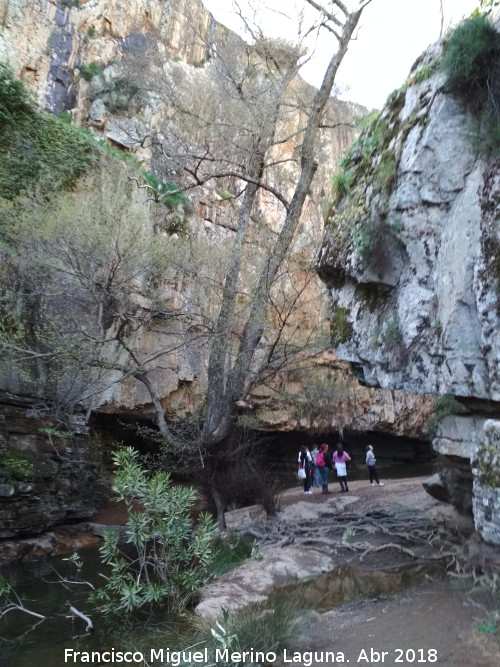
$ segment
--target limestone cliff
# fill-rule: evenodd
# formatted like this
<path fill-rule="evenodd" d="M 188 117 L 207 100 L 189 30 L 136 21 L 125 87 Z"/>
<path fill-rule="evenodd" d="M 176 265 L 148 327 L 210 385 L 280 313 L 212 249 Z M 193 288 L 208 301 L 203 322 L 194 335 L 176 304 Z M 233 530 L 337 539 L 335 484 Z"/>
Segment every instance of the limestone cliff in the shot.
<path fill-rule="evenodd" d="M 32 87 L 38 106 L 54 114 L 66 112 L 75 123 L 86 127 L 111 145 L 134 155 L 158 177 L 167 179 L 159 150 L 145 144 L 141 138 L 153 131 L 157 137 L 173 110 L 150 97 L 135 95 L 135 81 L 124 80 L 123 62 L 128 56 L 142 53 L 150 40 L 156 40 L 166 67 L 193 83 L 193 94 L 209 85 L 211 73 L 206 51 L 208 46 L 226 33 L 197 0 L 179 2 L 143 0 L 92 0 L 76 2 L 69 0 L 4 0 L 0 6 L 0 60 L 9 62 L 15 73 Z M 189 193 L 191 213 L 184 232 L 199 254 L 177 259 L 161 280 L 162 297 L 171 309 L 186 316 L 183 326 L 155 318 L 154 305 L 134 279 L 126 283 L 132 307 L 148 324 L 127 339 L 130 348 L 140 359 L 148 359 L 148 370 L 158 389 L 159 400 L 168 420 L 194 414 L 202 406 L 206 389 L 207 344 L 195 345 L 199 313 L 211 324 L 216 316 L 225 255 L 234 238 L 239 202 L 229 197 L 220 184 L 199 187 Z M 333 430 L 345 426 L 353 429 L 387 431 L 397 435 L 424 437 L 434 407 L 432 397 L 361 387 L 346 364 L 341 364 L 330 354 L 323 354 L 292 374 L 288 370 L 253 388 L 240 412 L 252 427 L 262 430 Z M 324 212 L 330 205 L 330 176 L 343 151 L 354 139 L 354 123 L 364 111 L 355 105 L 330 100 L 327 118 L 335 128 L 325 131 L 318 152 L 319 167 L 315 183 L 307 199 L 293 251 L 277 291 L 269 326 L 269 338 L 284 316 L 279 298 L 286 292 L 295 299 L 293 317 L 287 315 L 284 338 L 292 347 L 310 343 L 312 337 L 327 338 L 329 327 L 327 290 L 310 268 L 322 235 Z M 34 433 L 25 432 L 19 440 L 9 432 L 0 448 L 0 456 L 18 456 L 16 447 L 48 452 L 50 476 L 35 484 L 42 512 L 31 525 L 32 533 L 61 520 L 91 514 L 96 506 L 86 501 L 74 503 L 60 479 L 79 473 L 76 465 L 70 474 L 66 470 L 88 440 L 79 434 L 75 444 L 58 433 L 55 454 L 48 434 L 38 434 L 36 423 Z M 94 387 L 85 410 L 154 419 L 151 395 L 135 376 L 121 370 L 100 377 L 99 391 Z M 257 229 L 245 254 L 244 280 L 253 281 L 283 220 L 283 211 L 263 193 L 253 217 Z M 0 496 L 9 535 L 19 514 L 31 512 L 34 489 L 27 483 L 15 484 L 1 464 Z M 9 363 L 0 374 L 0 387 L 12 395 L 29 395 L 45 401 L 46 374 L 18 373 Z M 276 149 L 276 159 L 288 162 L 273 172 L 272 181 L 290 193 L 297 170 L 293 160 L 297 146 L 291 138 Z M 172 212 L 145 207 L 149 234 L 176 239 L 181 235 L 170 228 Z M 297 78 L 291 87 L 299 102 L 309 99 L 313 90 Z M 203 267 L 203 279 L 211 285 L 211 297 L 192 281 L 193 267 Z M 295 136 L 300 125 L 301 111 L 288 114 L 288 135 Z M 97 489 L 96 502 L 103 497 L 101 477 L 88 474 L 85 478 Z M 106 187 L 105 206 L 124 204 L 113 200 L 115 182 Z M 172 349 L 167 355 L 157 353 L 166 336 Z M 66 306 L 61 301 L 50 305 L 52 316 Z M 242 288 L 241 311 L 249 303 Z M 117 181 L 127 176 L 118 170 L 112 172 Z M 97 464 L 92 460 L 84 465 L 94 471 Z M 126 363 L 126 354 L 116 361 Z"/>
<path fill-rule="evenodd" d="M 32 86 L 39 105 L 55 113 L 68 110 L 77 122 L 87 125 L 114 145 L 132 152 L 142 160 L 155 163 L 157 173 L 161 166 L 153 152 L 134 139 L 139 125 L 144 132 L 158 131 L 170 112 L 147 99 L 131 103 L 129 87 L 114 85 L 123 78 L 120 62 L 131 54 L 141 54 L 150 39 L 157 41 L 167 66 L 179 69 L 179 75 L 193 78 L 193 85 L 203 88 L 209 84 L 210 68 L 200 67 L 207 59 L 207 47 L 226 32 L 206 10 L 200 0 L 185 0 L 181 3 L 135 0 L 125 5 L 118 1 L 58 2 L 43 0 L 11 0 L 3 4 L 0 57 L 10 63 L 18 75 Z M 301 235 L 296 242 L 297 259 L 303 263 L 309 261 L 321 237 L 323 212 L 330 196 L 328 182 L 331 170 L 353 138 L 352 124 L 361 111 L 351 104 L 331 102 L 329 114 L 334 124 L 342 121 L 339 128 L 324 134 L 320 150 L 320 166 L 314 190 L 304 212 Z M 195 412 L 202 400 L 205 388 L 204 357 L 178 351 L 163 359 L 155 373 L 164 409 L 170 418 Z M 212 188 L 197 188 L 190 195 L 194 211 L 188 227 L 200 242 L 225 246 L 231 242 L 238 206 L 224 199 Z M 319 417 L 322 428 L 333 428 L 346 423 L 362 428 L 370 426 L 403 434 L 408 427 L 414 434 L 413 420 L 398 416 L 399 401 L 388 394 L 354 401 L 355 410 L 344 400 L 345 410 L 336 409 L 336 418 Z M 304 304 L 291 322 L 290 331 L 300 322 L 302 341 L 308 340 L 311 332 L 328 331 L 328 301 L 324 285 L 313 276 L 309 276 L 302 300 Z M 149 396 L 141 384 L 130 378 L 124 382 L 111 385 L 94 407 L 108 412 L 124 412 L 147 416 L 151 414 Z M 318 418 L 296 414 L 292 401 L 285 398 L 296 390 L 293 384 L 284 390 L 285 400 L 271 400 L 255 423 L 260 428 L 308 428 L 318 423 Z M 196 311 L 198 298 L 183 281 L 173 280 L 166 288 L 172 292 L 172 304 Z M 279 229 L 280 213 L 263 195 L 259 213 L 270 231 Z M 143 356 L 151 354 L 158 346 L 157 335 L 145 334 L 131 343 Z M 416 430 L 424 434 L 433 401 L 428 401 L 423 413 L 418 406 L 414 413 L 423 415 Z M 254 240 L 253 252 L 266 253 L 266 236 L 262 234 Z M 356 381 L 337 368 L 342 387 L 348 385 L 356 392 Z M 291 158 L 294 150 L 293 142 L 288 142 L 280 148 L 279 158 Z M 295 85 L 297 98 L 306 98 L 310 88 L 298 80 Z M 300 117 L 300 111 L 290 119 L 290 135 L 296 130 Z M 22 391 L 22 383 L 9 381 L 4 387 L 13 391 Z M 274 178 L 293 180 L 294 171 L 292 167 Z M 420 405 L 420 398 L 404 399 L 403 404 Z M 320 375 L 325 366 L 322 361 L 318 366 Z M 375 414 L 383 415 L 379 424 Z"/>
<path fill-rule="evenodd" d="M 478 141 L 474 141 L 474 118 L 460 99 L 450 93 L 437 63 L 443 51 L 439 44 L 428 51 L 415 66 L 406 84 L 393 94 L 382 111 L 360 137 L 345 162 L 345 173 L 337 182 L 340 203 L 328 220 L 319 266 L 320 275 L 329 287 L 336 326 L 335 344 L 339 358 L 349 361 L 368 386 L 452 395 L 466 400 L 475 413 L 498 416 L 500 340 L 498 297 L 499 193 L 500 176 L 498 156 L 480 151 Z M 489 540 L 500 542 L 500 527 L 494 513 L 498 505 L 499 489 L 486 491 L 479 480 L 476 463 L 481 450 L 496 451 L 496 422 L 489 422 L 487 434 L 482 420 L 471 416 L 443 421 L 434 447 L 445 456 L 466 460 L 469 473 L 469 509 L 473 503 L 477 526 Z M 489 510 L 486 520 L 481 503 Z M 474 478 L 474 495 L 472 500 L 472 474 Z"/>

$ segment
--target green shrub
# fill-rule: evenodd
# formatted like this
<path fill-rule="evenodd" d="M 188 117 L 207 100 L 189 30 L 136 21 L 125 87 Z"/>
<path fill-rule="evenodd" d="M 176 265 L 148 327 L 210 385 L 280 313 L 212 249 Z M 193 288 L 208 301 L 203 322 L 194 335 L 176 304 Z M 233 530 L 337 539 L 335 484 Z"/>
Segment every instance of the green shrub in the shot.
<path fill-rule="evenodd" d="M 478 93 L 482 95 L 490 75 L 493 62 L 500 56 L 500 36 L 490 22 L 487 16 L 480 13 L 476 13 L 468 19 L 455 28 L 448 39 L 442 61 L 442 66 L 446 73 L 448 85 L 453 89 L 471 96 Z"/>
<path fill-rule="evenodd" d="M 401 338 L 401 332 L 400 328 L 399 323 L 396 317 L 388 319 L 383 330 L 383 334 L 382 334 L 385 344 L 390 346 L 399 342 Z"/>
<path fill-rule="evenodd" d="M 335 307 L 330 324 L 331 341 L 333 346 L 335 347 L 349 339 L 352 335 L 352 325 L 348 320 L 348 316 L 350 313 L 349 309 L 341 307 Z"/>
<path fill-rule="evenodd" d="M 71 189 L 79 178 L 87 169 L 95 152 L 95 144 L 86 137 L 75 127 L 49 114 L 43 113 L 34 113 L 28 117 L 21 116 L 6 140 L 0 148 L 0 197 L 11 199 L 42 179 L 47 183 L 47 189 Z"/>
<path fill-rule="evenodd" d="M 226 538 L 217 536 L 213 543 L 213 561 L 211 567 L 211 571 L 216 577 L 242 563 L 251 557 L 256 548 L 255 541 L 248 537 L 241 535 L 232 529 Z"/>
<path fill-rule="evenodd" d="M 189 203 L 186 197 L 183 193 L 176 192 L 176 193 L 168 196 L 168 192 L 175 192 L 179 188 L 174 183 L 166 182 L 152 174 L 151 172 L 143 172 L 142 175 L 144 182 L 152 188 L 158 196 L 161 204 L 173 210 L 179 208 L 183 211 L 185 211 L 189 205 Z"/>
<path fill-rule="evenodd" d="M 349 194 L 349 176 L 343 171 L 337 173 L 332 177 L 331 184 L 331 188 L 334 204 L 336 204 Z"/>
<path fill-rule="evenodd" d="M 395 180 L 397 171 L 397 166 L 395 157 L 393 153 L 386 153 L 377 167 L 375 171 L 375 177 L 385 192 L 389 192 Z"/>
<path fill-rule="evenodd" d="M 29 92 L 21 81 L 16 80 L 11 69 L 7 66 L 0 64 L 0 140 L 3 135 L 8 135 L 9 131 L 18 123 L 23 123 L 32 119 L 35 113 L 34 106 Z"/>
<path fill-rule="evenodd" d="M 366 261 L 368 258 L 373 248 L 373 233 L 374 231 L 367 220 L 363 220 L 351 228 L 350 233 L 350 237 L 353 247 L 362 260 Z"/>
<path fill-rule="evenodd" d="M 100 76 L 103 72 L 103 68 L 97 62 L 93 62 L 87 65 L 82 65 L 80 69 L 80 77 L 87 81 L 91 81 L 95 76 Z"/>
<path fill-rule="evenodd" d="M 103 610 L 109 613 L 122 611 L 127 612 L 158 602 L 177 612 L 182 612 L 196 596 L 200 588 L 210 577 L 210 567 L 213 561 L 213 538 L 216 526 L 211 517 L 205 514 L 200 515 L 196 530 L 192 528 L 191 513 L 196 497 L 195 490 L 189 487 L 172 486 L 169 473 L 159 472 L 149 477 L 139 464 L 137 452 L 130 448 L 125 448 L 112 455 L 117 468 L 113 489 L 127 506 L 128 516 L 126 529 L 127 541 L 133 548 L 133 555 L 128 555 L 118 547 L 118 533 L 109 529 L 103 534 L 104 544 L 100 547 L 101 559 L 111 570 L 104 587 L 94 594 L 94 599 L 102 604 Z M 137 504 L 143 509 L 137 510 Z"/>
<path fill-rule="evenodd" d="M 19 455 L 10 451 L 0 454 L 0 469 L 2 468 L 8 472 L 10 477 L 16 480 L 23 481 L 33 480 L 35 469 L 33 460 L 24 456 Z"/>
<path fill-rule="evenodd" d="M 440 421 L 447 416 L 455 414 L 458 415 L 466 413 L 467 409 L 451 395 L 443 394 L 445 395 L 439 395 L 435 397 L 435 412 L 428 422 L 428 429 L 430 437 L 433 438 L 436 436 Z"/>
<path fill-rule="evenodd" d="M 58 114 L 58 118 L 64 122 L 69 123 L 67 124 L 72 124 L 73 120 L 72 114 L 70 112 L 66 111 L 60 111 Z"/>
<path fill-rule="evenodd" d="M 491 140 L 494 149 L 498 149 L 500 145 L 496 140 L 500 132 L 500 36 L 491 23 L 487 14 L 477 12 L 454 29 L 448 40 L 442 60 L 442 65 L 447 77 L 448 89 L 460 97 L 480 120 L 481 130 L 486 133 Z"/>
<path fill-rule="evenodd" d="M 411 78 L 411 81 L 418 84 L 430 78 L 436 71 L 439 65 L 439 60 L 434 60 L 429 63 L 419 68 L 414 74 Z"/>

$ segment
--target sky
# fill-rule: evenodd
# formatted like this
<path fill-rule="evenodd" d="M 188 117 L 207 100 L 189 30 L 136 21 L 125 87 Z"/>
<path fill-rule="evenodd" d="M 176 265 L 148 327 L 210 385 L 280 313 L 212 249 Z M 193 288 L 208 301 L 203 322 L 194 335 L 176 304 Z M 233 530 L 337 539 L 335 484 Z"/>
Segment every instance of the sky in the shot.
<path fill-rule="evenodd" d="M 404 82 L 414 61 L 427 47 L 439 38 L 441 27 L 441 3 L 443 8 L 445 30 L 470 14 L 479 5 L 479 0 L 372 0 L 371 4 L 364 10 L 355 39 L 351 44 L 337 76 L 337 83 L 340 89 L 340 98 L 357 102 L 369 108 L 381 108 L 389 94 Z M 254 7 L 258 7 L 258 14 L 265 34 L 293 39 L 296 35 L 298 22 L 293 8 L 303 6 L 302 0 L 252 0 Z M 327 33 L 317 41 L 314 55 L 301 71 L 301 76 L 314 85 L 319 85 L 332 49 L 332 37 Z M 241 23 L 234 11 L 233 0 L 201 0 L 218 21 L 241 34 Z M 239 0 L 243 9 L 248 0 Z M 358 3 L 343 1 L 350 7 Z M 270 11 L 265 11 L 266 6 L 272 7 Z"/>

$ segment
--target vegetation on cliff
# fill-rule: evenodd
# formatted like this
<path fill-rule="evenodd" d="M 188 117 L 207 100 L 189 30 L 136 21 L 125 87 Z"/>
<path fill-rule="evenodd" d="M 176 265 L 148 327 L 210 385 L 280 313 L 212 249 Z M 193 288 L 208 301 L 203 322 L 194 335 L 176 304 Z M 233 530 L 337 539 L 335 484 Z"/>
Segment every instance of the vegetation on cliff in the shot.
<path fill-rule="evenodd" d="M 496 152 L 500 149 L 500 34 L 491 21 L 488 14 L 477 10 L 473 15 L 455 28 L 446 40 L 441 65 L 447 76 L 447 85 L 450 91 L 461 98 L 478 120 L 478 133 L 482 150 L 488 152 L 492 150 Z"/>
<path fill-rule="evenodd" d="M 228 475 L 239 479 L 246 465 L 246 479 L 260 480 L 241 451 L 241 439 L 236 432 L 238 410 L 253 382 L 281 370 L 295 347 L 286 332 L 290 309 L 296 308 L 300 294 L 287 274 L 289 255 L 318 164 L 314 146 L 338 70 L 367 1 L 363 0 L 352 13 L 339 1 L 324 7 L 311 2 L 337 41 L 320 90 L 310 96 L 297 129 L 288 127 L 289 91 L 300 65 L 301 50 L 279 41 L 276 45 L 261 36 L 234 58 L 234 39 L 212 46 L 211 59 L 219 69 L 207 94 L 183 87 L 180 69 L 160 88 L 161 69 L 153 92 L 160 97 L 169 93 L 168 103 L 175 107 L 176 116 L 167 127 L 159 151 L 163 157 L 164 175 L 183 173 L 195 186 L 223 176 L 242 182 L 236 233 L 225 261 L 214 267 L 224 274 L 212 282 L 220 304 L 215 314 L 197 311 L 198 303 L 179 307 L 170 298 L 171 266 L 190 253 L 166 238 L 154 223 L 130 185 L 138 184 L 142 193 L 158 202 L 172 198 L 172 190 L 150 176 L 138 174 L 130 157 L 127 177 L 116 177 L 120 169 L 102 159 L 91 138 L 67 122 L 33 111 L 25 95 L 20 108 L 42 128 L 57 127 L 68 141 L 82 141 L 84 150 L 75 149 L 75 157 L 87 156 L 63 179 L 42 164 L 26 189 L 21 177 L 18 188 L 2 201 L 5 222 L 2 231 L 6 261 L 3 270 L 8 286 L 1 306 L 10 314 L 2 323 L 1 346 L 34 380 L 37 394 L 53 398 L 63 411 L 78 406 L 91 410 L 94 396 L 114 383 L 133 380 L 144 387 L 161 435 L 178 457 L 190 446 L 197 451 L 194 466 L 221 522 L 229 501 Z M 181 429 L 166 422 L 155 373 L 159 363 L 179 349 L 190 351 L 205 344 L 208 351 L 208 386 L 204 409 Z M 251 290 L 243 285 L 254 226 L 259 230 L 260 193 L 266 192 L 281 210 L 283 223 L 278 234 L 270 235 L 265 259 L 255 268 Z M 291 160 L 296 164 L 295 186 L 291 196 L 273 178 L 272 166 Z M 163 341 L 151 352 L 139 354 L 132 341 L 152 333 Z M 279 148 L 297 135 L 301 138 L 295 155 L 281 160 Z M 207 270 L 203 264 L 191 264 L 182 266 L 187 282 Z M 5 157 L 19 158 L 22 135 L 7 145 Z M 46 182 L 61 184 L 50 197 L 41 194 Z M 289 304 L 282 308 L 280 291 L 290 293 Z M 37 156 L 35 136 L 28 149 Z M 104 193 L 104 181 L 116 180 Z M 269 328 L 270 313 L 278 326 Z"/>

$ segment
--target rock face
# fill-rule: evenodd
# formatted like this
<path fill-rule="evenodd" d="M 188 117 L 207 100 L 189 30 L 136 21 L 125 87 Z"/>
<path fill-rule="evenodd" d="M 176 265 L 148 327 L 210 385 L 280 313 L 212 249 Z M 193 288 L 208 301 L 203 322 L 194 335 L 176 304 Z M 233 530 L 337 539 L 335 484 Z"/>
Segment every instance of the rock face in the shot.
<path fill-rule="evenodd" d="M 165 62 L 201 85 L 208 75 L 207 47 L 226 33 L 198 0 L 167 1 L 137 0 L 90 0 L 77 3 L 66 0 L 8 0 L 0 10 L 0 61 L 9 62 L 16 74 L 32 87 L 36 101 L 45 111 L 70 113 L 73 120 L 97 133 L 111 145 L 134 154 L 144 164 L 159 166 L 153 150 L 142 146 L 137 136 L 159 128 L 165 114 L 151 101 L 131 104 L 131 88 L 123 83 L 120 62 L 129 54 L 142 53 L 151 40 L 158 40 Z M 20 405 L 18 413 L 10 407 L 5 416 L 5 450 L 0 449 L 0 537 L 34 534 L 65 520 L 89 517 L 98 509 L 108 489 L 96 441 L 81 432 L 71 437 L 37 431 L 41 424 L 24 417 Z M 248 397 L 250 426 L 262 430 L 335 430 L 346 425 L 359 430 L 380 430 L 399 435 L 424 438 L 434 402 L 431 397 L 360 387 L 347 366 L 328 354 L 315 361 L 315 369 L 304 376 L 256 386 Z M 314 188 L 307 200 L 294 248 L 293 287 L 303 283 L 302 303 L 286 326 L 303 344 L 311 340 L 311 334 L 328 333 L 328 291 L 313 272 L 295 268 L 309 264 L 322 234 L 325 207 L 330 203 L 329 178 L 344 148 L 351 144 L 355 132 L 347 126 L 326 132 L 318 149 L 319 166 Z M 206 389 L 206 351 L 184 346 L 186 331 L 175 331 L 180 347 L 150 364 L 163 409 L 169 420 L 191 415 L 201 407 Z M 239 206 L 208 187 L 198 187 L 190 196 L 193 212 L 189 221 L 189 232 L 202 248 L 230 248 Z M 142 418 L 154 418 L 150 394 L 131 376 L 119 383 L 110 371 L 105 391 L 95 396 L 93 410 Z M 246 261 L 249 279 L 253 277 L 281 225 L 283 212 L 263 193 L 255 216 L 262 220 Z M 185 313 L 200 312 L 199 304 L 207 301 L 203 293 L 193 293 L 186 272 L 167 277 L 164 287 L 172 307 Z M 157 358 L 159 338 L 173 335 L 158 322 L 154 332 L 143 330 L 128 343 L 141 358 Z M 332 124 L 352 124 L 363 112 L 358 106 L 332 100 L 328 111 Z M 39 387 L 29 392 L 22 376 L 10 367 L 0 378 L 0 388 L 12 393 L 44 396 Z M 19 480 L 10 474 L 11 457 L 24 459 L 33 456 L 34 469 Z M 295 168 L 291 163 L 272 177 L 290 191 Z M 295 147 L 290 140 L 279 147 L 279 160 L 293 158 Z M 311 89 L 299 80 L 293 82 L 299 99 L 310 97 Z M 290 136 L 294 135 L 301 121 L 299 114 L 290 114 Z M 145 302 L 133 287 L 137 307 L 152 312 L 151 304 Z M 168 222 L 166 213 L 156 222 L 161 234 Z M 210 317 L 217 307 L 208 307 Z"/>
<path fill-rule="evenodd" d="M 0 10 L 3 29 L 0 33 L 0 60 L 11 64 L 16 73 L 33 85 L 39 105 L 53 112 L 74 109 L 81 93 L 76 75 L 86 65 L 97 62 L 101 67 L 114 58 L 121 50 L 130 51 L 144 48 L 146 33 L 157 32 L 168 46 L 166 58 L 180 58 L 188 62 L 202 62 L 206 55 L 203 39 L 215 38 L 217 29 L 214 19 L 199 0 L 181 0 L 173 3 L 168 0 L 132 0 L 126 3 L 121 0 L 83 0 L 76 2 L 69 0 L 8 0 Z M 192 38 L 193 29 L 202 37 L 199 41 Z"/>
<path fill-rule="evenodd" d="M 0 539 L 38 534 L 54 525 L 95 515 L 110 494 L 110 474 L 105 459 L 105 447 L 96 434 L 89 436 L 86 428 L 75 424 L 74 431 L 70 433 L 30 412 L 30 405 L 2 396 L 0 406 Z"/>
<path fill-rule="evenodd" d="M 208 84 L 207 49 L 225 33 L 199 0 L 177 2 L 133 0 L 125 5 L 119 1 L 91 0 L 87 2 L 16 0 L 6 4 L 0 36 L 0 59 L 10 62 L 16 74 L 32 85 L 38 104 L 50 112 L 70 111 L 75 121 L 87 126 L 113 145 L 134 153 L 140 160 L 155 164 L 156 156 L 137 140 L 137 135 L 159 130 L 166 114 L 152 100 L 130 103 L 131 87 L 124 84 L 120 62 L 131 54 L 142 54 L 152 39 L 157 41 L 165 62 L 179 70 L 177 75 L 193 79 L 202 87 Z M 360 388 L 346 365 L 324 357 L 315 362 L 314 386 L 302 377 L 297 381 L 279 379 L 272 387 L 258 386 L 250 396 L 252 426 L 261 430 L 336 429 L 347 424 L 356 429 L 378 429 L 396 434 L 423 437 L 433 407 L 431 398 Z M 179 350 L 161 358 L 153 374 L 166 415 L 173 419 L 194 413 L 204 400 L 206 359 L 203 353 L 184 351 L 181 343 Z M 329 200 L 329 189 L 324 186 L 343 151 L 353 140 L 353 130 L 345 126 L 325 132 L 318 154 L 319 168 L 313 193 L 305 205 L 301 232 L 294 247 L 298 263 L 309 263 L 323 232 L 323 212 Z M 188 229 L 204 245 L 229 247 L 233 240 L 238 206 L 207 188 L 197 188 L 191 195 L 193 210 Z M 303 344 L 328 329 L 328 294 L 321 280 L 294 269 L 294 284 L 304 283 L 301 306 L 289 323 L 288 330 L 298 332 Z M 154 416 L 149 395 L 144 386 L 133 378 L 112 385 L 92 406 L 101 411 L 147 417 Z M 182 277 L 174 276 L 166 287 L 171 293 L 172 307 L 197 312 L 204 295 L 195 294 Z M 144 332 L 129 343 L 142 358 L 156 355 L 161 333 Z M 271 235 L 280 228 L 282 213 L 262 194 L 258 214 L 265 222 Z M 328 112 L 334 126 L 338 120 L 352 124 L 362 111 L 354 105 L 332 101 Z M 263 232 L 254 240 L 248 278 L 267 250 L 268 238 Z M 279 159 L 292 158 L 294 148 L 292 140 L 280 147 Z M 310 95 L 310 88 L 298 79 L 294 84 L 298 98 Z M 1 383 L 4 388 L 19 393 L 23 387 L 16 378 Z M 295 169 L 291 163 L 275 180 L 292 179 Z M 292 115 L 289 135 L 293 135 L 300 122 L 299 114 Z M 306 396 L 306 404 L 296 400 L 296 396 Z M 334 375 L 335 392 L 328 385 Z"/>
<path fill-rule="evenodd" d="M 334 315 L 343 327 L 335 342 L 338 357 L 351 362 L 368 385 L 417 392 L 430 392 L 498 402 L 500 345 L 497 262 L 500 170 L 498 157 L 482 157 L 471 139 L 471 119 L 460 101 L 444 90 L 444 75 L 439 71 L 426 78 L 433 68 L 432 63 L 440 54 L 440 47 L 434 47 L 422 58 L 406 85 L 394 94 L 378 118 L 359 139 L 347 161 L 350 195 L 344 198 L 328 222 L 318 270 L 330 289 Z M 470 460 L 484 447 L 496 449 L 489 436 L 485 438 L 481 420 L 464 418 L 443 422 L 434 447 L 448 458 L 462 461 L 467 472 L 447 471 L 449 494 L 464 508 L 473 505 L 477 524 L 486 538 L 498 541 L 498 535 L 483 526 L 478 511 L 484 499 L 489 507 L 500 491 L 486 491 L 475 483 L 473 500 Z M 461 488 L 466 476 L 469 492 Z"/>

